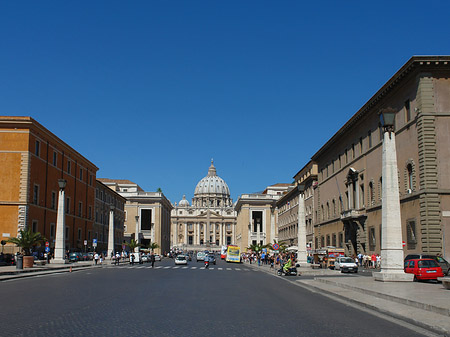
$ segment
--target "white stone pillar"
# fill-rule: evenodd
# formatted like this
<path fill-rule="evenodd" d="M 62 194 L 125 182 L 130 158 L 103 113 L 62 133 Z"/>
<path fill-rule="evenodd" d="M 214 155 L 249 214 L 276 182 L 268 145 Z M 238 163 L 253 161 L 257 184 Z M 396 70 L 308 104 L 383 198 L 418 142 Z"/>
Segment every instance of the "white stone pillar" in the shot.
<path fill-rule="evenodd" d="M 58 203 L 57 219 L 56 230 L 55 244 L 54 255 L 54 263 L 66 263 L 65 256 L 65 190 L 66 180 L 63 179 L 59 179 L 58 182 L 60 189 L 59 188 Z"/>
<path fill-rule="evenodd" d="M 297 261 L 302 267 L 306 267 L 307 263 L 306 237 L 306 224 L 305 207 L 305 203 L 304 196 L 303 192 L 300 192 L 298 198 L 298 236 L 297 249 L 298 247 L 297 254 Z"/>
<path fill-rule="evenodd" d="M 271 210 L 271 216 L 270 229 L 271 227 L 270 234 L 270 239 L 267 243 L 273 244 L 274 240 L 276 239 L 275 234 L 275 211 L 273 210 Z"/>
<path fill-rule="evenodd" d="M 413 274 L 406 274 L 404 271 L 404 257 L 402 243 L 402 232 L 399 195 L 395 135 L 394 131 L 385 131 L 384 134 L 382 154 L 382 176 L 383 180 L 382 189 L 382 236 L 381 259 L 381 272 L 373 272 L 374 279 L 380 281 L 413 281 Z"/>
<path fill-rule="evenodd" d="M 213 226 L 213 242 L 215 246 L 216 243 L 216 223 L 214 223 Z"/>
<path fill-rule="evenodd" d="M 112 252 L 114 252 L 114 206 L 110 204 L 109 221 L 108 239 L 108 243 L 107 256 L 110 257 Z"/>
<path fill-rule="evenodd" d="M 175 222 L 174 238 L 173 243 L 173 247 L 177 247 L 178 245 L 178 222 Z"/>
<path fill-rule="evenodd" d="M 184 244 L 187 245 L 189 244 L 188 237 L 188 223 L 185 223 L 185 231 L 184 240 Z"/>

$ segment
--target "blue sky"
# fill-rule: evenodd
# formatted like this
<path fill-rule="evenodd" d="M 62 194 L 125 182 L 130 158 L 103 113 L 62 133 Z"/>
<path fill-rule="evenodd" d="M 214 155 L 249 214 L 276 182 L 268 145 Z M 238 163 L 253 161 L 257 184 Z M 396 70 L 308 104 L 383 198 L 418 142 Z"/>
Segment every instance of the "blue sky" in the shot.
<path fill-rule="evenodd" d="M 242 1 L 0 1 L 0 115 L 31 116 L 98 166 L 98 177 L 132 180 L 148 191 L 155 191 L 159 186 L 172 202 L 178 202 L 184 193 L 191 200 L 197 182 L 206 175 L 212 157 L 218 173 L 228 184 L 235 201 L 240 194 L 257 192 L 272 184 L 293 181 L 292 177 L 333 134 L 413 55 L 450 55 L 450 5 L 448 1 L 318 1 L 306 3 L 302 1 Z"/>

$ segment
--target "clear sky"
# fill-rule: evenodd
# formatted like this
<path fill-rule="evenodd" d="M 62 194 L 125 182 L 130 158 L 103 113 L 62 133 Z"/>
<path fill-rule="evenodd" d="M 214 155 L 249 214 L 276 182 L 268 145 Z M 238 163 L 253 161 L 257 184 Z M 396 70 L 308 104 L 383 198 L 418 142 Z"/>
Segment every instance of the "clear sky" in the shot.
<path fill-rule="evenodd" d="M 212 157 L 219 175 L 227 182 L 234 200 L 241 194 L 262 191 L 267 185 L 293 181 L 293 176 L 328 139 L 413 55 L 450 55 L 450 1 L 244 1 L 59 1 L 0 1 L 0 115 L 31 116 L 99 167 L 97 177 L 132 180 L 148 191 L 155 191 L 159 186 L 172 202 L 178 202 L 184 194 L 191 200 L 197 182 L 206 175 Z"/>

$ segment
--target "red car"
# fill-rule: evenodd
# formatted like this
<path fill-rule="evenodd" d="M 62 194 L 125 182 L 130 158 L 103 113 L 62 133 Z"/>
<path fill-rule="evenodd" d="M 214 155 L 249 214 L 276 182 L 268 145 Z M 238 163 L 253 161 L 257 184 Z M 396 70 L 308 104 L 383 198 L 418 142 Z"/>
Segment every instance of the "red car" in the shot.
<path fill-rule="evenodd" d="M 404 269 L 405 273 L 410 273 L 414 274 L 414 280 L 437 280 L 438 277 L 444 277 L 442 269 L 435 260 L 431 259 L 413 259 L 405 261 Z"/>

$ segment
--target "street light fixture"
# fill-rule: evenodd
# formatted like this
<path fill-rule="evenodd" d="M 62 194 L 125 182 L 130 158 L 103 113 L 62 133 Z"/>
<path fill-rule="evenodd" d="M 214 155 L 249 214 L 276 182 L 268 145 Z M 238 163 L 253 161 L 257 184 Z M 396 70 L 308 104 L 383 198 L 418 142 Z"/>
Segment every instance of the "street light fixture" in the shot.
<path fill-rule="evenodd" d="M 60 190 L 64 190 L 66 186 L 67 182 L 65 179 L 58 179 L 58 183 Z"/>
<path fill-rule="evenodd" d="M 387 109 L 382 109 L 380 112 L 380 122 L 383 127 L 385 131 L 389 132 L 389 136 L 392 134 L 390 133 L 395 131 L 395 116 L 397 112 L 397 111 L 392 108 L 385 108 Z"/>

